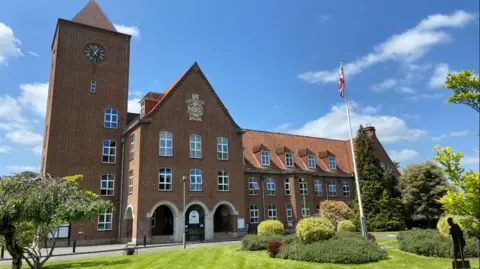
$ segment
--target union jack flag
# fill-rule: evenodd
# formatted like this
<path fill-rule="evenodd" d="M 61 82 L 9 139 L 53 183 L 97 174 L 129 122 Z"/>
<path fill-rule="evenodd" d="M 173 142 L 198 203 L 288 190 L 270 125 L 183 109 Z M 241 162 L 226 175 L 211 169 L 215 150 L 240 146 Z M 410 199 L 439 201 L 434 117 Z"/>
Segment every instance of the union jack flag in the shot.
<path fill-rule="evenodd" d="M 339 78 L 338 92 L 339 91 L 341 97 L 344 98 L 345 81 L 344 80 L 343 62 L 342 60 L 341 62 Z"/>

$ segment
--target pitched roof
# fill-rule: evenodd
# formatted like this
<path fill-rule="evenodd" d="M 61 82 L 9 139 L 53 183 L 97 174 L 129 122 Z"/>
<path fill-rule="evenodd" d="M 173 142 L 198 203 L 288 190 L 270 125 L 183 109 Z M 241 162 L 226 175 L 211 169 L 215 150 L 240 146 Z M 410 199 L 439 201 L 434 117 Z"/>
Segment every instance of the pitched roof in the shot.
<path fill-rule="evenodd" d="M 74 22 L 84 24 L 95 27 L 116 32 L 117 30 L 107 17 L 98 4 L 95 0 L 90 0 L 84 7 L 72 20 Z"/>

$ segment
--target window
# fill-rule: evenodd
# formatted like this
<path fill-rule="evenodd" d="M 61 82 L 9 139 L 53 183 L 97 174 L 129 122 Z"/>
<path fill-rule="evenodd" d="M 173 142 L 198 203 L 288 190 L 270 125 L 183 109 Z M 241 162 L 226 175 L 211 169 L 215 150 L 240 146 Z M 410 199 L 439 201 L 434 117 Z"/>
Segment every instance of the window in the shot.
<path fill-rule="evenodd" d="M 103 214 L 100 214 L 98 217 L 97 230 L 100 231 L 111 230 L 112 228 L 112 214 L 111 212 L 107 212 Z"/>
<path fill-rule="evenodd" d="M 228 160 L 228 139 L 224 137 L 218 137 L 217 140 L 217 159 L 220 160 Z"/>
<path fill-rule="evenodd" d="M 218 174 L 218 191 L 229 191 L 229 173 L 226 171 L 219 171 Z"/>
<path fill-rule="evenodd" d="M 100 194 L 103 196 L 113 196 L 114 194 L 114 175 L 108 174 L 106 174 L 101 176 L 101 189 Z"/>
<path fill-rule="evenodd" d="M 105 139 L 103 142 L 103 146 L 102 161 L 104 163 L 115 163 L 116 157 L 116 141 L 114 140 Z"/>
<path fill-rule="evenodd" d="M 133 193 L 133 183 L 134 179 L 133 170 L 130 170 L 129 173 L 129 193 Z"/>
<path fill-rule="evenodd" d="M 286 217 L 287 223 L 291 223 L 293 220 L 293 212 L 292 207 L 289 203 L 287 206 L 286 204 Z"/>
<path fill-rule="evenodd" d="M 289 179 L 287 176 L 284 180 L 284 183 L 285 195 L 290 195 L 290 184 Z"/>
<path fill-rule="evenodd" d="M 336 196 L 336 185 L 334 180 L 330 180 L 329 183 L 328 188 L 328 192 L 329 196 Z"/>
<path fill-rule="evenodd" d="M 315 195 L 318 196 L 322 196 L 323 194 L 323 187 L 321 181 L 322 180 L 314 180 L 314 187 Z"/>
<path fill-rule="evenodd" d="M 259 223 L 259 209 L 257 205 L 251 205 L 250 208 L 250 223 L 253 224 Z"/>
<path fill-rule="evenodd" d="M 380 162 L 380 166 L 384 169 L 385 169 L 385 164 L 382 162 Z"/>
<path fill-rule="evenodd" d="M 190 191 L 202 191 L 202 171 L 199 169 L 191 169 L 190 172 Z"/>
<path fill-rule="evenodd" d="M 285 154 L 285 163 L 286 167 L 290 167 L 290 168 L 294 166 L 293 157 L 293 153 L 290 152 Z"/>
<path fill-rule="evenodd" d="M 275 220 L 277 219 L 277 213 L 276 206 L 274 205 L 269 205 L 268 208 L 268 219 Z"/>
<path fill-rule="evenodd" d="M 254 178 L 252 177 L 248 179 L 248 183 L 249 195 L 258 195 L 259 190 L 259 186 L 257 180 Z"/>
<path fill-rule="evenodd" d="M 343 196 L 346 197 L 350 197 L 350 189 L 349 182 L 347 181 L 343 181 L 343 185 L 342 183 L 343 189 Z"/>
<path fill-rule="evenodd" d="M 268 178 L 266 182 L 267 188 L 267 195 L 272 196 L 274 196 L 276 193 L 275 183 L 274 179 L 270 178 Z"/>
<path fill-rule="evenodd" d="M 96 93 L 96 80 L 91 80 L 91 84 L 90 91 L 92 93 Z"/>
<path fill-rule="evenodd" d="M 159 151 L 159 155 L 162 156 L 172 156 L 173 150 L 173 136 L 172 132 L 166 131 L 161 131 L 160 134 Z"/>
<path fill-rule="evenodd" d="M 157 212 L 154 212 L 151 219 L 151 227 L 154 228 L 156 223 L 156 214 L 155 213 Z"/>
<path fill-rule="evenodd" d="M 307 182 L 305 178 L 301 178 L 303 179 L 300 179 L 299 185 L 300 195 L 308 195 L 308 193 Z"/>
<path fill-rule="evenodd" d="M 104 126 L 106 128 L 111 128 L 116 129 L 118 126 L 118 110 L 113 108 L 107 108 L 105 109 Z"/>
<path fill-rule="evenodd" d="M 158 190 L 161 191 L 171 191 L 172 189 L 172 172 L 170 168 L 160 168 L 159 171 L 159 181 Z"/>
<path fill-rule="evenodd" d="M 301 212 L 302 216 L 302 218 L 306 218 L 310 217 L 310 211 L 308 205 L 303 205 L 302 208 Z"/>
<path fill-rule="evenodd" d="M 190 135 L 190 158 L 202 158 L 201 146 L 201 137 L 200 135 L 192 134 L 194 135 Z"/>
<path fill-rule="evenodd" d="M 141 101 L 141 107 L 140 114 L 140 118 L 144 117 L 145 113 L 145 102 L 143 101 Z"/>
<path fill-rule="evenodd" d="M 135 146 L 134 148 L 135 142 L 135 134 L 132 134 L 130 137 L 130 160 L 133 160 L 134 158 L 134 150 Z"/>
<path fill-rule="evenodd" d="M 262 150 L 261 153 L 261 165 L 267 166 L 270 165 L 270 155 L 269 151 Z"/>
<path fill-rule="evenodd" d="M 308 164 L 308 168 L 313 169 L 317 168 L 316 167 L 316 162 L 315 155 L 310 154 L 310 155 L 307 156 Z"/>
<path fill-rule="evenodd" d="M 334 156 L 330 156 L 328 157 L 329 169 L 332 170 L 336 170 L 336 163 L 335 158 Z"/>

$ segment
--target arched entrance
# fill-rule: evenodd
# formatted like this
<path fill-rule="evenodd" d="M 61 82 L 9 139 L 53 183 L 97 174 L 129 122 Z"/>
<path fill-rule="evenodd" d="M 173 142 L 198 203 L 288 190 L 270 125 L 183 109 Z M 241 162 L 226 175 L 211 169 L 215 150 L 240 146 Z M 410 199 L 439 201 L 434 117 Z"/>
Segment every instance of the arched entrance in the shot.
<path fill-rule="evenodd" d="M 232 211 L 230 207 L 224 204 L 218 206 L 214 214 L 214 232 L 217 233 L 226 233 L 233 232 L 233 224 L 234 216 Z"/>
<path fill-rule="evenodd" d="M 172 210 L 168 206 L 164 205 L 160 205 L 154 211 L 151 218 L 151 222 L 152 236 L 173 235 L 174 231 L 174 216 Z"/>
<path fill-rule="evenodd" d="M 205 236 L 205 214 L 204 210 L 201 205 L 196 204 L 192 204 L 194 205 L 189 206 L 186 212 L 185 217 L 185 225 L 186 241 L 193 241 L 204 240 Z"/>
<path fill-rule="evenodd" d="M 131 205 L 129 205 L 126 210 L 125 214 L 126 224 L 126 235 L 128 242 L 130 242 L 132 241 L 133 229 L 133 209 Z"/>

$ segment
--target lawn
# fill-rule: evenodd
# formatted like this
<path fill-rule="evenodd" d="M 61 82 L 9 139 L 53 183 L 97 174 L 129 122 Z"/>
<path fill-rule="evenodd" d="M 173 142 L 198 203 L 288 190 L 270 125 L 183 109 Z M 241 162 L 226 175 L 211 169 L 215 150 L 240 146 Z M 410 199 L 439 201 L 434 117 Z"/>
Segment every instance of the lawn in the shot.
<path fill-rule="evenodd" d="M 240 245 L 232 245 L 169 251 L 151 252 L 144 253 L 137 256 L 112 256 L 97 258 L 79 259 L 67 261 L 58 261 L 50 263 L 47 268 L 52 269 L 75 268 L 133 269 L 147 268 L 150 269 L 159 268 L 178 269 L 182 268 L 187 269 L 235 269 L 239 268 L 286 269 L 346 269 L 350 268 L 361 269 L 378 269 L 382 268 L 395 269 L 434 269 L 451 268 L 451 260 L 443 258 L 429 258 L 403 252 L 399 251 L 396 240 L 378 240 L 378 243 L 383 246 L 388 247 L 389 259 L 376 263 L 357 265 L 319 264 L 277 259 L 270 258 L 265 251 L 250 252 L 246 251 L 238 251 Z M 471 260 L 472 268 L 478 268 L 479 264 L 477 259 Z M 10 266 L 4 266 L 0 269 L 6 269 Z"/>

